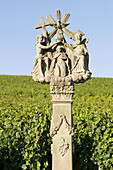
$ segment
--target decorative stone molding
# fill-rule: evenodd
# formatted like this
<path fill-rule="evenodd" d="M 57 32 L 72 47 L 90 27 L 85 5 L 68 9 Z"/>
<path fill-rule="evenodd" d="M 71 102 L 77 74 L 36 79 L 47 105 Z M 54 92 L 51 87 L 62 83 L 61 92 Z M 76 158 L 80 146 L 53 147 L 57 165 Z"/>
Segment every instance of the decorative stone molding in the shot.
<path fill-rule="evenodd" d="M 69 149 L 69 144 L 65 142 L 67 141 L 63 138 L 62 138 L 59 145 L 58 146 L 59 153 L 60 153 L 62 157 L 65 156 L 65 155 Z"/>
<path fill-rule="evenodd" d="M 69 94 L 73 94 L 74 92 L 74 86 L 65 86 L 61 85 L 63 86 L 50 86 L 51 94 L 64 94 L 68 93 Z"/>
<path fill-rule="evenodd" d="M 65 115 L 60 115 L 60 123 L 50 130 L 50 133 L 51 137 L 52 137 L 57 134 L 57 133 L 64 122 L 65 127 L 69 134 L 69 135 L 73 136 L 74 134 L 74 128 L 70 126 L 70 125 L 67 120 Z"/>
<path fill-rule="evenodd" d="M 67 77 L 63 78 L 57 77 L 59 78 L 53 78 L 50 84 L 50 92 L 52 95 L 52 99 L 53 99 L 52 101 L 56 102 L 60 100 L 61 101 L 62 99 L 65 103 L 67 99 L 69 103 L 69 99 L 70 101 L 71 102 L 73 94 L 74 94 L 74 85 L 71 78 L 68 77 L 67 79 Z"/>

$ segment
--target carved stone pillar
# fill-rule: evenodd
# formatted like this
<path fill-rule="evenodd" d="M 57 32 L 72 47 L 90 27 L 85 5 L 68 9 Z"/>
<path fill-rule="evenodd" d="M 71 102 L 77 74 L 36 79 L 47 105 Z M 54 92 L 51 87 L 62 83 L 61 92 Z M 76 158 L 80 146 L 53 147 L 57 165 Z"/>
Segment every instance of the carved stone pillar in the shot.
<path fill-rule="evenodd" d="M 42 23 L 35 25 L 36 30 L 42 27 L 43 35 L 39 34 L 37 37 L 36 47 L 37 53 L 35 59 L 35 64 L 32 71 L 33 80 L 42 83 L 50 83 L 50 87 L 51 91 L 53 107 L 53 114 L 52 116 L 50 134 L 53 139 L 53 143 L 51 147 L 52 157 L 52 170 L 73 170 L 72 155 L 72 137 L 74 133 L 73 129 L 72 110 L 71 112 L 72 106 L 72 97 L 74 93 L 74 83 L 83 83 L 92 77 L 88 67 L 89 63 L 89 54 L 87 48 L 88 39 L 86 38 L 82 40 L 84 33 L 77 29 L 75 33 L 72 32 L 66 28 L 70 24 L 66 22 L 70 16 L 69 12 L 65 14 L 61 22 L 61 13 L 59 9 L 56 12 L 56 16 L 57 22 L 49 15 L 46 16 L 48 22 L 44 22 L 43 18 L 41 16 L 40 21 Z M 67 43 L 65 38 L 63 32 L 71 39 L 76 42 L 72 44 Z M 46 27 L 48 25 L 55 28 L 51 32 L 47 32 Z M 56 34 L 58 35 L 55 38 L 55 43 L 51 44 L 50 45 L 52 37 Z"/>
<path fill-rule="evenodd" d="M 52 97 L 53 109 L 53 113 L 51 122 L 51 126 L 50 133 L 53 140 L 53 144 L 51 145 L 52 161 L 52 170 L 71 170 L 73 169 L 72 156 L 72 137 L 74 133 L 73 127 L 72 112 L 72 97 L 74 93 L 74 86 L 70 78 L 66 78 L 57 77 L 59 78 L 54 78 L 54 79 L 50 84 L 50 88 Z"/>

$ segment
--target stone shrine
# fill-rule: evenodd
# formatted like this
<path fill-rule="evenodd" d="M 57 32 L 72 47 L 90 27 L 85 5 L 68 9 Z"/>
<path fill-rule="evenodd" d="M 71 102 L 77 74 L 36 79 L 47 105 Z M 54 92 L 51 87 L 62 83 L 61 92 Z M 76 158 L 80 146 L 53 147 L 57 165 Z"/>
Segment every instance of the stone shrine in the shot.
<path fill-rule="evenodd" d="M 72 114 L 71 107 L 72 109 L 72 97 L 74 93 L 74 83 L 83 83 L 92 77 L 88 67 L 89 63 L 89 54 L 87 48 L 88 39 L 86 38 L 82 40 L 84 33 L 78 29 L 73 33 L 66 28 L 69 24 L 67 21 L 71 15 L 68 13 L 65 14 L 61 22 L 61 14 L 60 10 L 56 10 L 56 22 L 51 15 L 47 15 L 46 18 L 49 21 L 45 23 L 43 17 L 40 18 L 40 24 L 35 25 L 35 29 L 43 28 L 43 35 L 41 34 L 37 35 L 36 49 L 37 53 L 35 59 L 35 63 L 32 72 L 33 80 L 42 83 L 50 83 L 50 89 L 52 97 L 53 109 L 53 113 L 51 123 L 50 134 L 53 140 L 53 144 L 51 145 L 52 161 L 52 170 L 73 170 L 72 153 L 72 137 L 74 133 Z M 68 44 L 64 36 L 64 32 L 70 39 L 74 40 L 74 44 Z M 46 30 L 46 26 L 50 26 L 54 28 L 50 33 Z M 52 45 L 51 40 L 56 33 L 55 41 Z"/>

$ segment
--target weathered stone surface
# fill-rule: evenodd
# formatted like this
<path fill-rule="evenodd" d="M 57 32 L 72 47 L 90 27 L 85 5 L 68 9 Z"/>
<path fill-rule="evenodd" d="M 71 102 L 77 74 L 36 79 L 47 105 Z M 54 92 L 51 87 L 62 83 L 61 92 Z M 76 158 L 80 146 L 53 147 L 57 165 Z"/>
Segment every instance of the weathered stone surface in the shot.
<path fill-rule="evenodd" d="M 51 147 L 52 159 L 52 170 L 72 170 L 73 165 L 72 160 L 72 137 L 74 134 L 73 122 L 71 110 L 72 98 L 74 91 L 74 86 L 72 80 L 69 78 L 64 78 L 62 82 L 62 78 L 59 78 L 54 80 L 50 83 L 50 88 L 52 97 L 53 109 L 53 113 L 52 117 L 51 124 L 50 134 L 53 139 L 53 143 Z"/>
<path fill-rule="evenodd" d="M 40 19 L 41 24 L 36 25 L 35 28 L 37 29 L 41 27 L 43 31 L 43 35 L 39 34 L 37 37 L 37 41 L 35 45 L 36 45 L 37 54 L 35 58 L 35 64 L 32 71 L 32 75 L 34 80 L 39 82 L 42 83 L 50 83 L 53 78 L 61 77 L 62 78 L 67 77 L 71 78 L 74 83 L 82 83 L 91 78 L 91 73 L 88 66 L 89 64 L 89 54 L 87 48 L 88 39 L 86 39 L 82 40 L 82 36 L 85 34 L 78 30 L 74 33 L 73 33 L 69 30 L 66 27 L 70 24 L 66 22 L 70 16 L 70 14 L 69 13 L 65 14 L 63 19 L 61 23 L 61 14 L 60 10 L 57 10 L 56 13 L 57 22 L 49 15 L 46 16 L 48 22 L 45 23 L 42 17 Z M 75 43 L 73 44 L 68 44 L 65 39 L 63 33 L 67 34 L 67 36 L 75 41 Z M 54 27 L 54 28 L 49 34 L 47 30 L 46 31 L 46 26 L 49 26 L 47 25 Z M 55 41 L 56 42 L 50 45 L 51 40 L 52 38 L 56 33 Z"/>
<path fill-rule="evenodd" d="M 43 32 L 43 35 L 39 34 L 37 37 L 36 47 L 37 53 L 35 59 L 35 64 L 32 71 L 33 80 L 42 83 L 50 83 L 50 89 L 52 97 L 53 109 L 53 113 L 52 117 L 51 124 L 50 134 L 53 140 L 53 144 L 51 145 L 52 161 L 52 170 L 73 170 L 72 153 L 72 137 L 74 134 L 72 114 L 71 107 L 72 109 L 72 97 L 74 93 L 74 83 L 83 83 L 91 78 L 91 73 L 89 70 L 89 54 L 87 48 L 88 39 L 83 39 L 82 41 L 82 37 L 85 34 L 78 29 L 74 34 L 66 28 L 69 24 L 67 21 L 71 15 L 68 13 L 65 14 L 63 19 L 61 23 L 61 14 L 60 10 L 56 10 L 56 16 L 57 22 L 49 15 L 46 16 L 48 22 L 44 22 L 43 18 L 41 16 L 40 21 L 41 23 L 35 26 L 35 29 L 42 28 Z M 76 42 L 72 44 L 68 44 L 65 39 L 63 33 L 64 33 L 71 39 Z M 51 26 L 55 28 L 49 33 L 46 29 L 46 26 Z M 51 44 L 50 45 L 52 37 L 56 34 L 55 43 Z"/>

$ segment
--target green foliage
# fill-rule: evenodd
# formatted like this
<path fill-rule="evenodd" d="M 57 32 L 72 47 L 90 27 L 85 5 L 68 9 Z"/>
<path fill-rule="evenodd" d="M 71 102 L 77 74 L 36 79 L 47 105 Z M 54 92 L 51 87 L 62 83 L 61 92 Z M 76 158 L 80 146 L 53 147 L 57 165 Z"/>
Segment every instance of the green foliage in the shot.
<path fill-rule="evenodd" d="M 80 84 L 75 87 L 75 94 L 73 98 L 74 102 L 73 103 L 73 109 L 72 107 L 75 128 L 74 145 L 75 146 L 74 163 L 76 160 L 75 168 L 80 169 L 89 169 L 87 170 L 96 168 L 93 164 L 99 165 L 102 169 L 111 170 L 113 166 L 113 112 L 113 79 L 101 78 L 92 78 L 91 80 L 83 84 Z"/>
<path fill-rule="evenodd" d="M 0 76 L 1 83 L 0 88 L 1 88 L 0 92 L 1 92 L 0 96 L 2 100 L 0 102 L 0 166 L 4 165 L 11 170 L 26 169 L 46 169 L 50 169 L 51 165 L 51 158 L 50 149 L 51 139 L 49 134 L 51 114 L 52 112 L 51 97 L 49 93 L 49 85 L 44 85 L 38 84 L 33 81 L 31 77 L 13 76 Z"/>
<path fill-rule="evenodd" d="M 0 169 L 4 168 L 4 166 L 6 170 L 19 170 L 23 169 L 42 170 L 51 170 L 51 157 L 50 146 L 52 141 L 49 134 L 50 128 L 50 123 L 52 112 L 51 96 L 50 94 L 49 85 L 44 85 L 33 81 L 31 77 L 27 76 L 0 76 L 0 143 Z M 98 164 L 103 170 L 111 170 L 113 166 L 113 79 L 107 78 L 93 78 L 86 83 L 82 84 L 75 85 L 75 94 L 73 97 L 73 103 L 72 110 L 74 122 L 75 130 L 75 135 L 73 140 L 74 146 L 74 169 L 81 170 L 89 170 L 96 169 Z"/>

